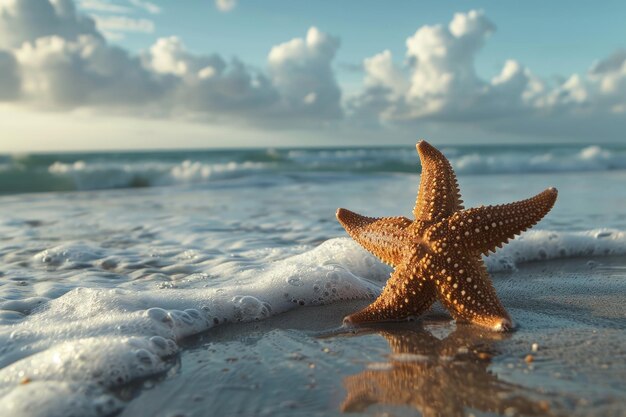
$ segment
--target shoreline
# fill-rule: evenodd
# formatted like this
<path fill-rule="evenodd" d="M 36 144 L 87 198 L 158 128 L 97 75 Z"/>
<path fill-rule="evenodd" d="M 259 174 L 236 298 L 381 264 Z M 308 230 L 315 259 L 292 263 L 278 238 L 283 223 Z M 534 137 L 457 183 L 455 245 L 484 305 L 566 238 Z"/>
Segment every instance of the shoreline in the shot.
<path fill-rule="evenodd" d="M 591 268 L 585 260 L 558 260 L 525 265 L 517 272 L 494 274 L 494 285 L 517 323 L 516 331 L 506 334 L 490 333 L 474 326 L 456 325 L 444 316 L 439 307 L 416 322 L 382 326 L 357 332 L 318 337 L 326 331 L 336 328 L 343 316 L 368 303 L 363 301 L 297 309 L 257 322 L 219 326 L 206 333 L 183 341 L 180 366 L 175 373 L 131 401 L 120 416 L 178 415 L 187 417 L 223 413 L 230 415 L 340 415 L 342 411 L 366 415 L 392 410 L 399 415 L 411 415 L 417 410 L 425 414 L 434 405 L 444 414 L 478 407 L 474 415 L 490 412 L 503 415 L 561 415 L 588 416 L 623 415 L 626 403 L 620 396 L 626 375 L 626 336 L 622 333 L 626 322 L 622 305 L 626 302 L 626 259 L 622 257 L 601 258 Z M 415 392 L 417 382 L 429 378 L 436 383 L 430 387 L 423 385 Z M 446 384 L 458 391 L 453 395 L 446 392 Z M 459 379 L 470 378 L 471 383 L 459 384 Z"/>

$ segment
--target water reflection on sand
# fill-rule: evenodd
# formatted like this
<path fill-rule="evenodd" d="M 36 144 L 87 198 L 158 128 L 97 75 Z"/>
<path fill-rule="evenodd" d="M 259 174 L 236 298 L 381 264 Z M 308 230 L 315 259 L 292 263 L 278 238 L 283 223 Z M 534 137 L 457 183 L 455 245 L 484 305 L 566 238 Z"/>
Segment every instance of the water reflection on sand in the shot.
<path fill-rule="evenodd" d="M 388 342 L 391 350 L 386 362 L 368 362 L 367 368 L 358 374 L 349 376 L 343 379 L 347 394 L 340 408 L 344 412 L 362 412 L 373 405 L 404 406 L 415 408 L 425 417 L 443 417 L 464 416 L 474 411 L 487 412 L 508 415 L 557 415 L 550 408 L 550 402 L 541 398 L 540 394 L 501 380 L 487 368 L 496 354 L 495 342 L 505 339 L 508 335 L 484 331 L 471 326 L 460 326 L 446 337 L 440 340 L 423 327 L 413 326 L 409 328 L 376 330 Z"/>

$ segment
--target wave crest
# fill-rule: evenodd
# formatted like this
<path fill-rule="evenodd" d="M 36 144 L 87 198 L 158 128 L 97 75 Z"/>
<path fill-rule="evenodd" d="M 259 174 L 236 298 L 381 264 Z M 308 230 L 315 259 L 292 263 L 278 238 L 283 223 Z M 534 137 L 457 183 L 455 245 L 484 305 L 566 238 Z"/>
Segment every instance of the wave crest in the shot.
<path fill-rule="evenodd" d="M 222 179 L 227 179 L 239 177 L 263 170 L 267 164 L 247 161 L 240 163 L 235 162 L 217 163 L 205 163 L 197 161 L 185 160 L 176 164 L 162 162 L 120 163 L 101 162 L 97 163 L 90 163 L 81 160 L 71 163 L 64 163 L 57 161 L 48 167 L 48 172 L 52 175 L 72 180 L 77 190 L 87 190 L 117 188 L 127 188 L 199 183 Z"/>
<path fill-rule="evenodd" d="M 414 148 L 401 148 L 261 150 L 130 153 L 112 153 L 72 155 L 42 155 L 0 156 L 0 193 L 43 191 L 60 191 L 142 187 L 184 184 L 198 184 L 234 178 L 264 176 L 272 178 L 285 175 L 315 173 L 419 173 L 420 167 Z M 443 150 L 459 175 L 490 175 L 524 173 L 579 172 L 626 170 L 626 148 L 591 146 L 582 147 L 527 147 L 448 147 Z"/>

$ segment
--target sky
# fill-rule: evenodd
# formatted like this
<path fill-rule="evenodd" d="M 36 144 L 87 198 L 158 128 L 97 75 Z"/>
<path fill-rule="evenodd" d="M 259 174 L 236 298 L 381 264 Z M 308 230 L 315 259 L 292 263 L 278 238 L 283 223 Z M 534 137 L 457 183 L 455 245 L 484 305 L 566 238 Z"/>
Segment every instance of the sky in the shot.
<path fill-rule="evenodd" d="M 381 146 L 413 143 L 420 137 L 436 143 L 626 143 L 626 2 L 549 1 L 470 1 L 277 0 L 0 0 L 0 152 L 133 149 L 306 146 Z"/>

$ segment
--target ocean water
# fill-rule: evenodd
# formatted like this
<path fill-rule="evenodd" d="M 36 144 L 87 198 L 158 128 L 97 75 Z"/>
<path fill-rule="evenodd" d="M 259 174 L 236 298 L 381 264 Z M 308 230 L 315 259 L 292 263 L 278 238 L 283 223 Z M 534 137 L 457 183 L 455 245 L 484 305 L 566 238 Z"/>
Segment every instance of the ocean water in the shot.
<path fill-rule="evenodd" d="M 199 184 L 213 183 L 217 181 L 262 176 L 270 181 L 292 176 L 315 177 L 307 174 L 351 173 L 356 174 L 397 173 L 413 174 L 420 171 L 413 147 L 398 148 L 300 149 L 271 149 L 204 151 L 187 151 L 114 153 L 26 154 L 0 155 L 0 194 L 25 193 L 29 192 L 89 190 Z M 451 161 L 458 175 L 490 175 L 523 173 L 602 172 L 626 169 L 626 146 L 610 145 L 508 146 L 504 147 L 481 145 L 471 146 L 442 147 L 442 150 Z"/>
<path fill-rule="evenodd" d="M 354 149 L 279 149 L 182 152 L 0 155 L 0 415 L 22 416 L 199 415 L 326 415 L 345 412 L 373 415 L 417 409 L 426 416 L 490 412 L 507 415 L 547 413 L 545 406 L 570 415 L 582 406 L 583 415 L 621 415 L 624 374 L 626 316 L 623 307 L 626 246 L 626 146 L 569 146 L 529 147 L 441 147 L 456 169 L 466 206 L 503 203 L 528 197 L 552 185 L 560 190 L 555 208 L 542 222 L 485 260 L 522 330 L 508 339 L 470 328 L 457 327 L 441 312 L 417 330 L 401 328 L 348 336 L 338 329 L 342 315 L 376 297 L 391 270 L 350 240 L 333 217 L 338 206 L 371 216 L 411 215 L 419 180 L 419 161 L 414 148 Z M 594 339 L 595 329 L 603 333 L 597 349 L 612 349 L 613 363 L 593 363 L 565 382 L 559 378 L 576 367 L 562 362 L 548 373 L 525 376 L 509 366 L 513 347 L 534 337 L 553 344 L 552 357 L 559 357 L 553 329 L 571 328 L 572 346 Z M 469 397 L 498 392 L 504 399 L 488 406 L 467 405 L 463 399 L 407 401 L 355 400 L 349 394 L 358 389 L 401 391 L 414 380 L 453 386 L 457 369 L 485 385 Z M 561 299 L 547 307 L 558 319 L 534 316 L 519 301 L 532 298 L 547 299 L 547 293 L 564 297 L 574 306 L 593 305 L 569 321 Z M 405 362 L 409 364 L 374 387 L 358 372 L 380 372 Z M 435 373 L 423 369 L 423 357 L 437 360 L 444 367 Z M 561 402 L 534 398 L 547 392 L 556 393 Z M 478 341 L 489 341 L 486 351 L 469 349 Z M 245 370 L 248 379 L 230 376 L 232 370 Z M 579 394 L 588 401 L 582 405 L 568 398 Z M 448 342 L 461 357 L 444 353 Z M 444 407 L 429 414 L 428 402 Z M 605 381 L 593 390 L 588 381 Z M 561 347 L 568 358 L 572 351 L 569 345 Z M 459 366 L 450 371 L 446 357 Z M 593 313 L 598 304 L 609 310 Z M 595 350 L 577 352 L 578 359 Z M 572 287 L 581 298 L 572 301 Z M 444 408 L 459 403 L 460 410 Z"/>

